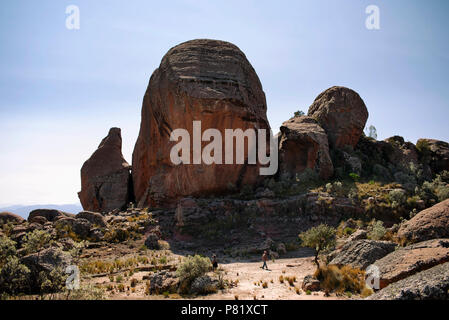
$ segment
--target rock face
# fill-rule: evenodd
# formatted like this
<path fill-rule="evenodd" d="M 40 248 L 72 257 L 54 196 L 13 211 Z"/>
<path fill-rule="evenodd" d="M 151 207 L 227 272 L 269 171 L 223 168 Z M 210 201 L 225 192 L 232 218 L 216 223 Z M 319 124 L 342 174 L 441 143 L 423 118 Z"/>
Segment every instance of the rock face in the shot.
<path fill-rule="evenodd" d="M 122 145 L 121 130 L 118 128 L 111 128 L 107 137 L 103 139 L 98 148 L 84 164 L 81 170 L 81 190 L 78 194 L 82 205 L 85 210 L 97 212 L 108 212 L 117 209 L 123 209 L 132 198 L 130 167 L 123 157 L 121 149 Z"/>
<path fill-rule="evenodd" d="M 449 238 L 449 199 L 446 200 L 420 212 L 411 219 L 400 226 L 397 234 L 398 238 L 403 239 L 409 242 L 416 242 L 433 239 L 444 238 Z"/>
<path fill-rule="evenodd" d="M 449 299 L 449 263 L 444 263 L 401 280 L 390 285 L 368 297 L 367 300 L 430 300 L 445 300 Z"/>
<path fill-rule="evenodd" d="M 380 276 L 380 287 L 381 289 L 385 287 L 389 284 L 405 278 L 416 273 L 430 268 L 436 265 L 449 261 L 449 239 L 439 239 L 426 241 L 405 247 L 394 251 L 374 263 L 379 268 Z"/>
<path fill-rule="evenodd" d="M 218 129 L 223 136 L 222 146 L 224 164 L 224 151 L 225 129 L 270 129 L 266 115 L 266 99 L 259 79 L 255 71 L 243 53 L 233 44 L 221 41 L 204 39 L 189 41 L 176 46 L 168 51 L 151 77 L 143 102 L 141 127 L 133 154 L 133 178 L 135 195 L 139 206 L 158 204 L 168 205 L 167 201 L 185 196 L 227 192 L 230 185 L 238 186 L 256 183 L 259 178 L 259 165 L 237 164 L 232 165 L 220 164 L 193 164 L 192 155 L 189 164 L 174 165 L 170 158 L 170 152 L 173 146 L 180 141 L 170 141 L 170 133 L 176 129 L 186 129 L 193 140 L 193 121 L 201 121 L 201 132 L 211 128 Z M 202 148 L 210 143 L 203 141 Z M 194 152 L 192 146 L 190 155 Z"/>
<path fill-rule="evenodd" d="M 322 179 L 329 179 L 333 174 L 333 165 L 329 153 L 328 139 L 326 133 L 313 118 L 304 116 L 295 117 L 283 123 L 280 129 L 281 133 L 279 143 L 279 152 L 280 170 L 281 174 L 287 174 L 291 176 L 302 173 L 307 168 L 313 169 L 319 174 Z"/>
<path fill-rule="evenodd" d="M 24 219 L 18 215 L 15 214 L 10 212 L 0 212 L 0 222 L 2 223 L 6 223 L 10 222 L 15 223 L 20 223 L 24 222 Z"/>
<path fill-rule="evenodd" d="M 31 211 L 28 217 L 28 221 L 31 222 L 37 217 L 43 217 L 48 221 L 52 222 L 61 218 L 70 217 L 72 217 L 72 214 L 66 213 L 58 210 L 52 209 L 38 209 Z"/>
<path fill-rule="evenodd" d="M 417 145 L 426 145 L 428 149 L 427 152 L 429 152 L 429 163 L 431 168 L 434 173 L 438 173 L 444 170 L 449 170 L 449 143 L 433 139 L 420 139 L 417 141 Z"/>
<path fill-rule="evenodd" d="M 331 147 L 340 148 L 346 145 L 355 147 L 364 129 L 368 116 L 368 112 L 364 102 L 358 94 L 354 91 L 344 87 L 335 86 L 326 90 L 320 94 L 309 108 L 308 115 L 316 119 L 320 125 L 324 128 L 327 133 Z"/>
<path fill-rule="evenodd" d="M 354 268 L 365 269 L 379 259 L 385 256 L 394 250 L 397 245 L 394 243 L 384 241 L 366 240 L 355 240 L 357 241 L 346 243 L 341 250 L 329 263 L 331 265 L 348 265 Z"/>

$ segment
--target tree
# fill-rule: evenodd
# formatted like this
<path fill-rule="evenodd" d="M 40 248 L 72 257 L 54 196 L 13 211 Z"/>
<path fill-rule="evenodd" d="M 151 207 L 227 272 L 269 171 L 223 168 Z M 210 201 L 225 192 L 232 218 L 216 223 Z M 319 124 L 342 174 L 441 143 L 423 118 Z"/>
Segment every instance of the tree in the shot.
<path fill-rule="evenodd" d="M 294 113 L 294 117 L 298 117 L 306 115 L 305 114 L 303 111 L 299 110 L 295 112 Z"/>
<path fill-rule="evenodd" d="M 377 128 L 376 130 L 375 126 L 371 125 L 368 128 L 368 135 L 369 137 L 374 139 L 377 140 Z"/>
<path fill-rule="evenodd" d="M 312 248 L 316 250 L 315 258 L 314 260 L 316 264 L 318 269 L 320 268 L 318 257 L 319 253 L 324 250 L 329 249 L 335 246 L 336 242 L 336 232 L 335 228 L 329 226 L 324 224 L 312 228 L 307 231 L 300 234 L 299 236 L 304 246 Z"/>

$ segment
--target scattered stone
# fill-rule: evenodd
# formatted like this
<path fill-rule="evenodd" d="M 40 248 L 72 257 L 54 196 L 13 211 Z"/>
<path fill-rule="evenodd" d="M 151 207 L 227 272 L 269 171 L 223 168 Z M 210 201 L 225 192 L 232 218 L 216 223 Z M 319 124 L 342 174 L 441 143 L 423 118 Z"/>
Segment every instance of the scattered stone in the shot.
<path fill-rule="evenodd" d="M 395 250 L 396 244 L 391 242 L 370 240 L 358 240 L 346 243 L 333 259 L 328 263 L 331 265 L 337 265 L 339 266 L 348 265 L 354 268 L 365 269 L 376 261 Z"/>
<path fill-rule="evenodd" d="M 307 291 L 319 291 L 320 289 L 320 281 L 316 279 L 311 275 L 306 275 L 303 280 L 302 286 L 302 290 Z"/>
<path fill-rule="evenodd" d="M 406 241 L 407 242 L 418 242 L 432 239 L 445 238 L 449 238 L 449 199 L 446 200 L 420 212 L 411 219 L 402 224 L 399 229 L 397 234 L 398 238 Z"/>

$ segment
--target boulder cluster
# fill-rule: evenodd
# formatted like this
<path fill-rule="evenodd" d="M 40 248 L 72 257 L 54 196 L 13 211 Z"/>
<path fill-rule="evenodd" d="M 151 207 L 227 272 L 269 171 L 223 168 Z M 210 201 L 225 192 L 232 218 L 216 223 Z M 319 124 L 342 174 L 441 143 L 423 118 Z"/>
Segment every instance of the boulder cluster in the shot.
<path fill-rule="evenodd" d="M 79 197 L 85 210 L 104 212 L 125 208 L 129 202 L 134 202 L 140 207 L 154 206 L 165 207 L 175 207 L 178 200 L 184 197 L 218 195 L 249 185 L 254 186 L 260 185 L 262 178 L 259 174 L 259 164 L 211 164 L 173 164 L 170 159 L 170 151 L 176 142 L 169 139 L 173 129 L 183 128 L 192 133 L 193 121 L 201 121 L 201 130 L 218 129 L 224 137 L 224 129 L 271 129 L 266 114 L 267 108 L 265 94 L 257 74 L 244 54 L 237 46 L 224 41 L 201 39 L 181 43 L 168 51 L 151 77 L 143 101 L 139 135 L 133 153 L 132 168 L 122 156 L 120 128 L 112 128 L 93 155 L 85 162 L 81 170 L 81 190 Z M 279 169 L 276 177 L 295 177 L 310 168 L 324 180 L 333 177 L 341 167 L 349 167 L 351 171 L 359 175 L 365 170 L 383 171 L 382 165 L 373 169 L 369 162 L 381 159 L 384 165 L 402 163 L 407 166 L 410 162 L 416 163 L 423 157 L 428 157 L 427 174 L 449 169 L 449 146 L 445 142 L 421 138 L 417 146 L 396 136 L 381 142 L 365 138 L 363 132 L 368 116 L 368 109 L 359 94 L 349 88 L 334 86 L 322 92 L 311 104 L 307 115 L 297 116 L 283 123 L 278 137 L 279 153 Z M 348 148 L 360 150 L 365 157 L 355 157 L 347 152 Z"/>

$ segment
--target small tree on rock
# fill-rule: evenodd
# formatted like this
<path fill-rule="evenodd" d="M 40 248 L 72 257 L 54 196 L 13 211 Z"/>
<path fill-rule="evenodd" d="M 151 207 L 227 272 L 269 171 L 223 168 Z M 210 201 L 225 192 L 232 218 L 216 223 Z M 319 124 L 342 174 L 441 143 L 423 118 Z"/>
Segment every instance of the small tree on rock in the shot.
<path fill-rule="evenodd" d="M 320 267 L 318 259 L 318 256 L 321 251 L 329 249 L 335 246 L 336 242 L 336 229 L 324 224 L 312 228 L 307 231 L 300 234 L 299 236 L 304 246 L 312 248 L 316 250 L 315 258 L 314 260 L 319 270 Z"/>

